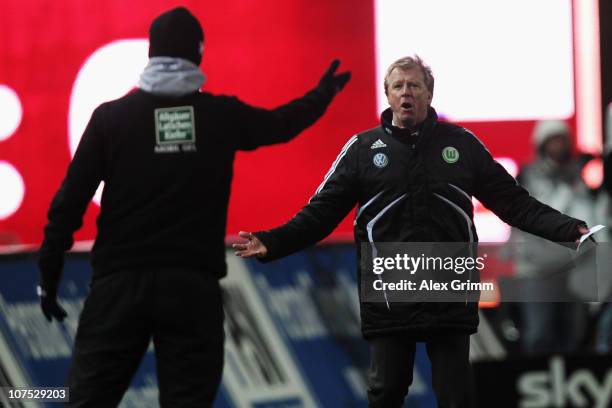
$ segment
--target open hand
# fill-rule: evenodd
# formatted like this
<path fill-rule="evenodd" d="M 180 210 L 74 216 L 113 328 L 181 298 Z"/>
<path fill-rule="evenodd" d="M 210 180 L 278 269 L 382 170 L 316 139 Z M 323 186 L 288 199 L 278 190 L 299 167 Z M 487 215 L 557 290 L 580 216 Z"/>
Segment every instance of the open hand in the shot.
<path fill-rule="evenodd" d="M 256 236 L 249 232 L 240 231 L 238 235 L 248 241 L 244 243 L 236 243 L 231 246 L 235 249 L 235 255 L 244 258 L 257 257 L 261 258 L 267 256 L 267 248 Z"/>
<path fill-rule="evenodd" d="M 348 71 L 336 74 L 336 70 L 337 70 L 340 64 L 340 60 L 334 59 L 320 80 L 319 85 L 329 90 L 335 94 L 342 90 L 351 77 L 351 73 Z"/>

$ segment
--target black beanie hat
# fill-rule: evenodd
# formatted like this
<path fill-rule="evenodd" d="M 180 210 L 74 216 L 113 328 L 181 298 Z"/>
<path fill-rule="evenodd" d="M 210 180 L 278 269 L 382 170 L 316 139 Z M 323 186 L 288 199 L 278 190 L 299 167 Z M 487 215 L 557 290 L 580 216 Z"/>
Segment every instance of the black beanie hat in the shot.
<path fill-rule="evenodd" d="M 201 62 L 202 55 L 201 55 L 204 36 L 203 31 L 199 22 L 185 7 L 177 7 L 158 16 L 152 23 L 149 30 L 149 57 L 163 56 L 183 58 L 189 60 L 197 65 Z"/>

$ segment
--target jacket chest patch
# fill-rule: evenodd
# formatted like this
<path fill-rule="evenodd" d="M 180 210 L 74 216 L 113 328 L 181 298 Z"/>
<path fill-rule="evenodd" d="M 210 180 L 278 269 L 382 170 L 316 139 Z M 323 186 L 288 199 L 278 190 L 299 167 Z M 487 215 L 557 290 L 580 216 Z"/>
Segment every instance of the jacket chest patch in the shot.
<path fill-rule="evenodd" d="M 373 163 L 376 167 L 381 168 L 383 168 L 387 166 L 389 162 L 388 156 L 384 153 L 378 153 L 374 155 L 373 159 Z"/>
<path fill-rule="evenodd" d="M 457 149 L 455 147 L 451 146 L 446 146 L 442 151 L 442 157 L 445 162 L 451 164 L 456 163 L 459 159 L 459 153 Z"/>

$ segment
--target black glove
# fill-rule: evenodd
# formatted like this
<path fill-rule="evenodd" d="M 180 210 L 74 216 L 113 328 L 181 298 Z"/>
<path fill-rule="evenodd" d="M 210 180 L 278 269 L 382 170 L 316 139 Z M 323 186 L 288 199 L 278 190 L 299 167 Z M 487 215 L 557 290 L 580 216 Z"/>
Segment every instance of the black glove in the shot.
<path fill-rule="evenodd" d="M 352 74 L 348 71 L 337 74 L 335 72 L 338 68 L 340 64 L 340 60 L 334 59 L 330 65 L 319 81 L 319 87 L 324 89 L 334 95 L 343 89 L 343 88 L 350 79 Z"/>
<path fill-rule="evenodd" d="M 61 323 L 67 315 L 66 311 L 61 307 L 57 301 L 57 289 L 52 289 L 48 290 L 38 285 L 37 289 L 37 293 L 40 299 L 40 303 L 42 311 L 47 320 L 51 322 L 53 317 L 54 318 Z"/>

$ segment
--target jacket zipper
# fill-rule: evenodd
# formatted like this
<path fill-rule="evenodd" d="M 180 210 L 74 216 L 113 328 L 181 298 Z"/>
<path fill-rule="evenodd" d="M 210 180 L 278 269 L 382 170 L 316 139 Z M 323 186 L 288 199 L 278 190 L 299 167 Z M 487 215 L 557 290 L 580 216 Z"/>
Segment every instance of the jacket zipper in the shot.
<path fill-rule="evenodd" d="M 377 254 L 377 250 L 375 244 L 373 240 L 373 229 L 377 221 L 393 206 L 405 197 L 408 193 L 404 193 L 389 204 L 380 211 L 373 219 L 368 222 L 366 226 L 366 230 L 368 235 L 368 239 L 372 247 L 372 253 L 374 259 Z M 383 291 L 385 300 L 388 310 L 391 310 L 388 300 L 386 290 Z M 382 281 L 382 273 L 380 277 Z"/>
<path fill-rule="evenodd" d="M 466 221 L 468 231 L 470 248 L 470 256 L 474 257 L 473 256 L 472 251 L 472 244 L 474 243 L 474 239 L 472 229 L 473 224 L 470 218 L 463 209 L 453 202 L 442 196 L 436 193 L 433 194 L 440 199 L 448 204 L 458 212 Z M 467 306 L 468 298 L 468 291 L 466 288 L 466 300 L 465 302 Z M 470 270 L 468 280 L 471 278 L 471 274 L 472 272 L 470 268 Z"/>

